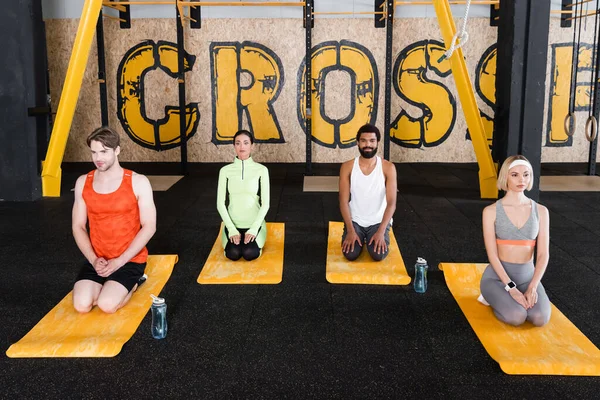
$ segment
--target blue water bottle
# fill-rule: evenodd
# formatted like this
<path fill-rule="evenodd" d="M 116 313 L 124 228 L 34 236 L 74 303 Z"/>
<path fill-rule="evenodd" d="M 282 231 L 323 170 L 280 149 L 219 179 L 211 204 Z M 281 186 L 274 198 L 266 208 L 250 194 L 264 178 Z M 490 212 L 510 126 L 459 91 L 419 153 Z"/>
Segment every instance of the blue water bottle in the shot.
<path fill-rule="evenodd" d="M 425 293 L 427 289 L 427 272 L 428 268 L 427 261 L 419 256 L 415 265 L 415 273 L 414 288 L 417 293 Z"/>
<path fill-rule="evenodd" d="M 162 298 L 151 295 L 153 302 L 151 307 L 152 315 L 152 323 L 151 328 L 152 336 L 156 339 L 162 339 L 166 337 L 167 333 L 167 318 L 166 320 L 167 306 L 165 300 Z"/>

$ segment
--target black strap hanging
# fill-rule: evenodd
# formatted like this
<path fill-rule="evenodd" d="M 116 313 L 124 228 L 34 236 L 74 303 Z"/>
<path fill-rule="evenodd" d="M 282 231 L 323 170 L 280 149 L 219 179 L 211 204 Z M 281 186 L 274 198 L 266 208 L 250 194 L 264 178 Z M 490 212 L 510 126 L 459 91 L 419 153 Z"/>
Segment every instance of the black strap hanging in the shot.
<path fill-rule="evenodd" d="M 574 135 L 576 128 L 575 110 L 576 104 L 577 74 L 578 70 L 580 43 L 581 33 L 581 22 L 583 11 L 583 6 L 579 1 L 575 2 L 573 30 L 573 46 L 572 61 L 569 106 L 569 114 L 565 117 L 564 128 L 567 136 L 571 137 Z M 577 32 L 577 43 L 575 42 L 576 34 Z"/>

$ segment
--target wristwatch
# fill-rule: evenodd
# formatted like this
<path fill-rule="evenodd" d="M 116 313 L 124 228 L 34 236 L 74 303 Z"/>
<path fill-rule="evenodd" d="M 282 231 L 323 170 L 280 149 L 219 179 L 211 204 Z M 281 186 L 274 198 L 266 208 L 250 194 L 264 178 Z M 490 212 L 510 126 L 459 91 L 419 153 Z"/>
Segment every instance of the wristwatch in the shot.
<path fill-rule="evenodd" d="M 516 288 L 516 285 L 512 280 L 508 282 L 504 288 L 508 293 L 511 289 Z"/>

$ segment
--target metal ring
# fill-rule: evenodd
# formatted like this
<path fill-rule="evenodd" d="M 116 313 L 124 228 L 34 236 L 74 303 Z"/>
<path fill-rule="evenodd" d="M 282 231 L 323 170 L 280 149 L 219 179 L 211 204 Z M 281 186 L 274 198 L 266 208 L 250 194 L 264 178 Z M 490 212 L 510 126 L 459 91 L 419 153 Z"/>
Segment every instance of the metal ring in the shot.
<path fill-rule="evenodd" d="M 593 116 L 589 116 L 589 117 L 586 123 L 585 130 L 585 135 L 588 141 L 592 142 L 596 139 L 597 135 L 597 119 Z M 592 127 L 591 134 L 587 133 L 589 132 L 590 122 Z"/>
<path fill-rule="evenodd" d="M 566 132 L 567 136 L 571 137 L 574 135 L 576 126 L 576 117 L 574 112 L 570 112 L 565 118 L 564 123 L 565 134 Z M 572 125 L 573 129 L 571 131 L 570 122 L 572 118 Z"/>

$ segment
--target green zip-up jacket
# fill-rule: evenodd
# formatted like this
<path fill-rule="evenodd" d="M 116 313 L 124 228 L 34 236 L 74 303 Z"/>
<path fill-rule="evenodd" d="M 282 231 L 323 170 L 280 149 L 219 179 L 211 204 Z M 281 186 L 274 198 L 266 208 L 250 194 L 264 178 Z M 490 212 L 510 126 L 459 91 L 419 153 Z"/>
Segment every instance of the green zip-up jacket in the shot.
<path fill-rule="evenodd" d="M 220 171 L 219 175 L 217 199 L 217 208 L 230 237 L 239 234 L 238 229 L 248 229 L 248 233 L 256 236 L 256 242 L 261 249 L 264 245 L 267 234 L 265 220 L 270 204 L 270 189 L 268 169 L 261 164 L 253 161 L 251 157 L 243 161 L 236 157 L 234 162 L 223 167 Z M 223 229 L 222 242 L 224 249 L 229 239 Z M 225 206 L 227 193 L 229 197 L 229 205 Z"/>

